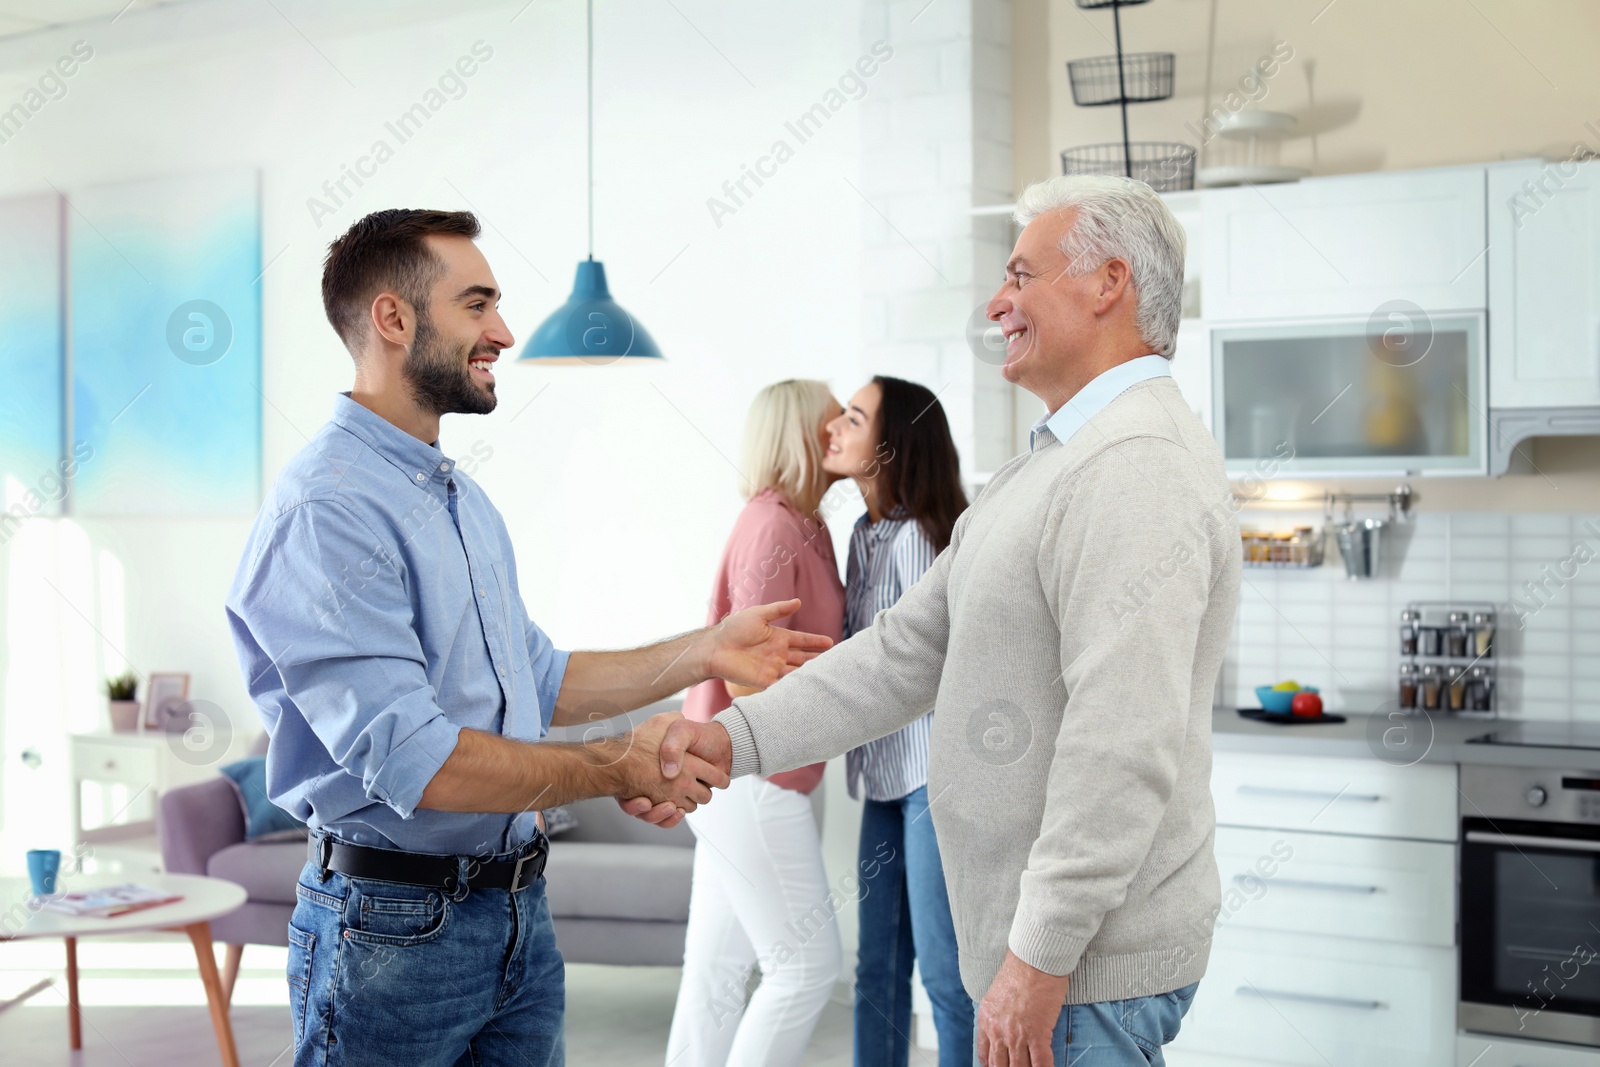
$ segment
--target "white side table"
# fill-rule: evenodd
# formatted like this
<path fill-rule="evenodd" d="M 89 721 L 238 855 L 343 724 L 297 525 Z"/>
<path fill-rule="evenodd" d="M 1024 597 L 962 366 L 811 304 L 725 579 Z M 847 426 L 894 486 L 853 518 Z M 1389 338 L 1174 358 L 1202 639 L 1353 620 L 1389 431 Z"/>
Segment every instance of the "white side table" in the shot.
<path fill-rule="evenodd" d="M 214 766 L 192 766 L 176 757 L 173 750 L 174 738 L 164 732 L 97 731 L 70 735 L 70 788 L 73 843 L 91 846 L 96 859 L 118 861 L 134 876 L 162 870 L 154 817 L 158 798 L 165 790 L 214 774 Z M 86 829 L 82 787 L 89 782 L 105 786 L 120 785 L 127 790 L 128 800 L 102 813 L 102 818 L 114 818 L 115 822 Z M 125 814 L 148 807 L 150 817 L 126 819 Z"/>
<path fill-rule="evenodd" d="M 76 942 L 79 937 L 157 930 L 186 932 L 193 945 L 224 1067 L 240 1067 L 226 1001 L 214 957 L 209 920 L 231 913 L 247 901 L 246 889 L 234 883 L 204 875 L 141 875 L 134 879 L 121 875 L 69 875 L 61 885 L 74 891 L 132 881 L 182 895 L 182 900 L 112 918 L 77 917 L 52 911 L 26 909 L 29 918 L 19 930 L 0 924 L 0 941 L 33 938 L 62 937 L 66 946 L 70 1049 L 82 1049 Z M 0 900 L 26 900 L 31 896 L 28 879 L 0 879 Z"/>

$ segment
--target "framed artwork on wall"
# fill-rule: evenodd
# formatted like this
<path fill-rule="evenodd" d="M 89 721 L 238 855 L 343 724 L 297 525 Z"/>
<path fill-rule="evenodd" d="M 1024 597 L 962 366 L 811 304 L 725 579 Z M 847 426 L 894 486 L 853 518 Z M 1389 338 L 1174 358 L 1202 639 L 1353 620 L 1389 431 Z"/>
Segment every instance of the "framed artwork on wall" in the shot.
<path fill-rule="evenodd" d="M 60 514 L 70 478 L 65 473 L 65 324 L 62 276 L 63 201 L 54 193 L 0 200 L 0 332 L 0 421 L 0 509 L 19 519 L 38 514 Z M 10 531 L 16 524 L 6 519 L 0 533 Z"/>
<path fill-rule="evenodd" d="M 165 730 L 174 716 L 174 712 L 187 701 L 191 676 L 187 673 L 168 672 L 164 673 L 156 672 L 150 674 L 146 686 L 146 695 L 141 721 L 145 730 Z"/>
<path fill-rule="evenodd" d="M 83 464 L 75 482 L 73 511 L 85 515 L 248 515 L 259 506 L 261 493 L 261 257 L 259 172 L 247 169 L 158 178 L 72 191 L 66 228 L 71 351 L 71 424 L 73 436 L 94 449 L 94 461 Z"/>

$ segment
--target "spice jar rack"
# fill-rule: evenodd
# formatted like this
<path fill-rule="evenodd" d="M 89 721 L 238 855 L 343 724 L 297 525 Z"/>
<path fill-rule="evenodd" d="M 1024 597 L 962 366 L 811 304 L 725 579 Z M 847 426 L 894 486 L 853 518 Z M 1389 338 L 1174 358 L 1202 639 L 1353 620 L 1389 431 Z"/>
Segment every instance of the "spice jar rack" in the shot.
<path fill-rule="evenodd" d="M 1402 711 L 1420 713 L 1445 713 L 1467 717 L 1496 717 L 1496 604 L 1478 601 L 1413 601 L 1401 613 L 1399 632 L 1401 661 L 1399 671 L 1399 704 Z"/>
<path fill-rule="evenodd" d="M 1309 525 L 1301 525 L 1289 530 L 1271 531 L 1241 530 L 1243 562 L 1246 567 L 1292 569 L 1305 569 L 1321 566 L 1324 561 L 1326 541 L 1326 528 L 1318 529 Z"/>

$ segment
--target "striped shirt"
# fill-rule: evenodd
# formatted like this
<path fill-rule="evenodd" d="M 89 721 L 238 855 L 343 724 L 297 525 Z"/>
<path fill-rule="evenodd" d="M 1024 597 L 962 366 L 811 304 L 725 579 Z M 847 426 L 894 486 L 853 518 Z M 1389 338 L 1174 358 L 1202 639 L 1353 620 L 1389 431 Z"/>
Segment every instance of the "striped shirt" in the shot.
<path fill-rule="evenodd" d="M 877 613 L 893 605 L 932 565 L 938 554 L 919 526 L 902 506 L 874 524 L 866 514 L 858 520 L 850 541 L 847 570 L 845 638 L 870 628 Z M 846 755 L 847 781 L 850 797 L 860 800 L 863 786 L 866 800 L 886 801 L 901 799 L 927 783 L 929 746 L 933 712 L 927 714 L 895 732 L 850 750 Z"/>

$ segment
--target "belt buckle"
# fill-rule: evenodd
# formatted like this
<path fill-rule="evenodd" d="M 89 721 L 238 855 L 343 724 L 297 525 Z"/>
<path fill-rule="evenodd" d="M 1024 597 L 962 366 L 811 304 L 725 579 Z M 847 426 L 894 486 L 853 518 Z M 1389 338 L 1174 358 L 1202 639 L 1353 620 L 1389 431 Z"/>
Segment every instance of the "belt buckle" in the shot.
<path fill-rule="evenodd" d="M 515 861 L 511 886 L 511 893 L 519 892 L 528 887 L 542 875 L 544 868 L 544 863 L 547 853 L 544 847 L 534 843 L 533 847 L 521 852 Z M 525 864 L 534 859 L 538 859 L 538 865 L 529 881 L 524 882 L 522 877 Z"/>

